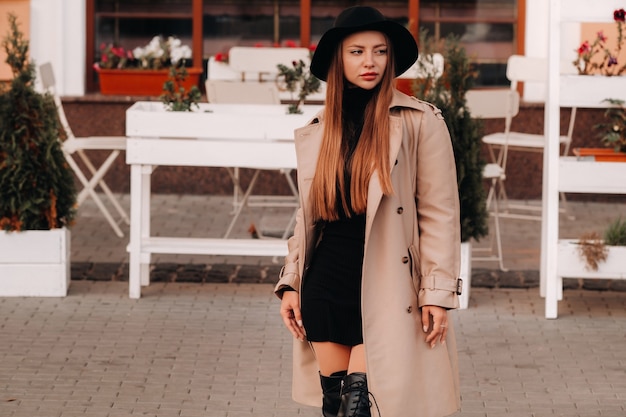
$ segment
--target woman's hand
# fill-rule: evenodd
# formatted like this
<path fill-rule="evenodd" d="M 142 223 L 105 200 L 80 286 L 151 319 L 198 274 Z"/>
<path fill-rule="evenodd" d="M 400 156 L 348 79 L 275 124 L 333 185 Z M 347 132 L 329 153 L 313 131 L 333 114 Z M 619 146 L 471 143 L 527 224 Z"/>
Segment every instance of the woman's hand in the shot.
<path fill-rule="evenodd" d="M 427 305 L 422 308 L 422 320 L 423 330 L 427 335 L 425 341 L 430 345 L 431 349 L 435 347 L 438 340 L 444 345 L 447 334 L 448 323 L 447 310 L 438 306 Z M 430 328 L 431 322 L 432 324 L 432 328 Z"/>
<path fill-rule="evenodd" d="M 301 312 L 299 302 L 299 294 L 295 291 L 284 291 L 282 297 L 281 301 L 280 314 L 286 327 L 292 334 L 296 338 L 301 341 L 304 341 L 305 334 L 302 322 Z"/>

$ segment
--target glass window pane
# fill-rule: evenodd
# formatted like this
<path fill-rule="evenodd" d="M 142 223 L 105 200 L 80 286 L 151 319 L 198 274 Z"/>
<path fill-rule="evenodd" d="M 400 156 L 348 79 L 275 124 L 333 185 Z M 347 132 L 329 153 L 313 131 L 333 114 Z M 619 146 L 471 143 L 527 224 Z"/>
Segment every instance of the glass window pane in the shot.
<path fill-rule="evenodd" d="M 480 73 L 478 85 L 508 85 L 505 74 L 506 66 L 506 61 L 510 55 L 516 53 L 517 19 L 517 0 L 420 0 L 420 27 L 426 29 L 428 33 L 438 39 L 442 39 L 452 34 L 458 36 L 468 55 L 478 66 Z"/>
<path fill-rule="evenodd" d="M 175 36 L 179 38 L 186 44 L 191 45 L 192 23 L 192 0 L 186 0 L 95 0 L 95 32 L 96 54 L 101 43 L 110 43 L 130 49 L 140 46 L 145 46 L 155 35 L 170 36 Z"/>

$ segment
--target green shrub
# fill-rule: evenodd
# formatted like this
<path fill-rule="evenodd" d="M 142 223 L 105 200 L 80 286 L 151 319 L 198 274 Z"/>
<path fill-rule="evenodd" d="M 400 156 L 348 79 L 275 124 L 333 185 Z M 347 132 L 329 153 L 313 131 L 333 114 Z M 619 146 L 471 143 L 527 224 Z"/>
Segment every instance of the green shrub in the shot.
<path fill-rule="evenodd" d="M 611 246 L 626 246 L 626 219 L 622 220 L 621 217 L 610 223 L 604 233 L 604 244 Z"/>
<path fill-rule="evenodd" d="M 34 66 L 28 59 L 29 45 L 21 33 L 15 15 L 9 14 L 10 31 L 1 44 L 7 54 L 6 61 L 12 69 L 13 79 L 8 87 L 3 87 L 0 91 L 0 230 L 46 230 L 70 225 L 75 215 L 76 192 L 73 174 L 64 157 L 59 139 L 60 127 L 53 97 L 47 94 L 43 95 L 34 90 L 35 73 Z"/>

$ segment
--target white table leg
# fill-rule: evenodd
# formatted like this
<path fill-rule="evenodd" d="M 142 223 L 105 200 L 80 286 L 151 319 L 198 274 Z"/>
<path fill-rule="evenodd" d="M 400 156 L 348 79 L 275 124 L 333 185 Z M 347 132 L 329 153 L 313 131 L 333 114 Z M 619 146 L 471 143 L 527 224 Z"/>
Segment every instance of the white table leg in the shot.
<path fill-rule="evenodd" d="M 153 170 L 153 167 L 149 165 L 143 165 L 141 173 L 141 241 L 144 242 L 150 238 L 151 210 L 151 174 Z M 150 271 L 151 253 L 146 252 L 142 247 L 140 261 L 140 281 L 142 286 L 148 286 L 150 283 Z"/>
<path fill-rule="evenodd" d="M 142 173 L 142 166 L 137 164 L 132 164 L 130 177 L 130 214 L 131 218 L 129 243 L 128 247 L 129 255 L 129 298 L 139 299 L 141 295 L 140 274 L 142 226 L 143 222 L 142 215 Z"/>

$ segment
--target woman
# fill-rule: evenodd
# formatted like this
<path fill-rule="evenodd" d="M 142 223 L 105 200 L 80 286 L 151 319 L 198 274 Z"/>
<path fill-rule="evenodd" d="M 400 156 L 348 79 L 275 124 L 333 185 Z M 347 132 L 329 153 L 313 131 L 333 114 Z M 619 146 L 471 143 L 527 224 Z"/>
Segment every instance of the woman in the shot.
<path fill-rule="evenodd" d="M 372 408 L 385 417 L 437 417 L 451 414 L 459 409 L 458 375 L 455 340 L 447 310 L 458 307 L 460 231 L 458 197 L 454 157 L 448 131 L 439 109 L 394 90 L 392 78 L 406 71 L 417 60 L 417 46 L 410 32 L 371 7 L 357 6 L 344 10 L 320 40 L 311 63 L 312 74 L 327 82 L 326 107 L 306 126 L 295 132 L 300 203 L 295 229 L 275 293 L 281 298 L 280 315 L 295 338 L 293 392 L 294 400 L 311 405 L 322 405 L 323 416 L 370 416 Z"/>

